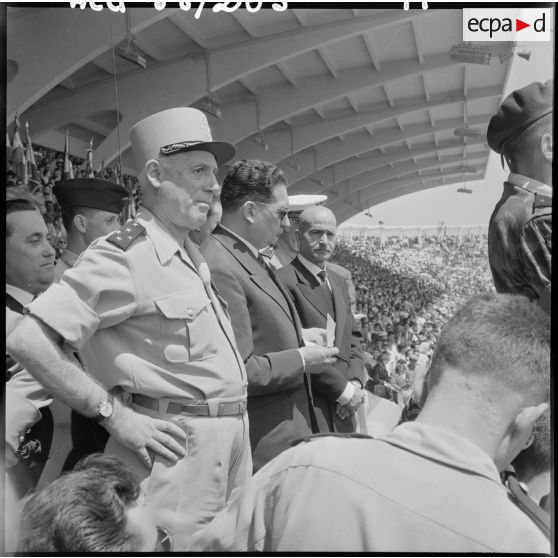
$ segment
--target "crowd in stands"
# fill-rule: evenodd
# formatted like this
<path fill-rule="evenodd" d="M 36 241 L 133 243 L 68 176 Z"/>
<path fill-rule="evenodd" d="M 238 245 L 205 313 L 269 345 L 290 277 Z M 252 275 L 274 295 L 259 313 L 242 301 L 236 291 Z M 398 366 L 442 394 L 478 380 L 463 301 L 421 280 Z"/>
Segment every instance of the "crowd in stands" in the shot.
<path fill-rule="evenodd" d="M 493 291 L 487 255 L 487 235 L 447 236 L 443 233 L 414 239 L 391 237 L 384 240 L 362 237 L 338 242 L 332 261 L 351 270 L 356 293 L 356 313 L 360 316 L 361 330 L 365 345 L 365 364 L 369 377 L 367 388 L 374 393 L 403 405 L 408 402 L 417 368 L 427 367 L 439 332 L 458 306 L 473 295 Z"/>
<path fill-rule="evenodd" d="M 35 145 L 33 149 L 38 170 L 39 181 L 30 180 L 27 185 L 37 202 L 51 235 L 51 242 L 59 257 L 65 247 L 66 241 L 66 232 L 63 227 L 60 207 L 53 192 L 53 188 L 57 182 L 64 178 L 64 153 L 59 151 Z M 122 173 L 121 180 L 126 189 L 132 193 L 136 210 L 138 209 L 142 201 L 141 191 L 136 177 Z M 94 172 L 94 176 L 113 182 L 119 182 L 119 172 L 117 166 L 107 167 L 102 166 Z M 74 178 L 85 178 L 87 174 L 85 160 L 81 158 L 70 156 Z M 17 177 L 8 160 L 6 179 L 6 187 L 23 185 L 23 181 Z"/>

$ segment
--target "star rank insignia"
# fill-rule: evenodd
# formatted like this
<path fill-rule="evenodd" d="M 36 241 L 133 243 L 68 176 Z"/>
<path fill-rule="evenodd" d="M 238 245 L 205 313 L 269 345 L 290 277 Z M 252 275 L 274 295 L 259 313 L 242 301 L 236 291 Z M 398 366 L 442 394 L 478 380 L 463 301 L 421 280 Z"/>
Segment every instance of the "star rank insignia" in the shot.
<path fill-rule="evenodd" d="M 121 249 L 125 251 L 127 250 L 136 238 L 146 233 L 146 229 L 141 225 L 135 222 L 129 221 L 106 238 L 107 241 L 117 246 Z"/>

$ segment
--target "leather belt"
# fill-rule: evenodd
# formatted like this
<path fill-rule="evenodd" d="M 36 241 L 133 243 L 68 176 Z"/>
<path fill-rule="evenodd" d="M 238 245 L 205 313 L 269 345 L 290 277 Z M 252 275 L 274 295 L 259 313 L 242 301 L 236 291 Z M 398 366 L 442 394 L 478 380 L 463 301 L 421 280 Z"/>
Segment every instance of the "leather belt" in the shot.
<path fill-rule="evenodd" d="M 246 396 L 240 396 L 236 398 L 223 399 L 193 400 L 187 403 L 181 402 L 169 402 L 166 413 L 176 415 L 182 414 L 186 415 L 211 417 L 243 415 L 246 412 L 247 404 Z M 160 412 L 160 404 L 159 400 L 140 394 L 132 394 L 132 402 L 136 405 Z"/>

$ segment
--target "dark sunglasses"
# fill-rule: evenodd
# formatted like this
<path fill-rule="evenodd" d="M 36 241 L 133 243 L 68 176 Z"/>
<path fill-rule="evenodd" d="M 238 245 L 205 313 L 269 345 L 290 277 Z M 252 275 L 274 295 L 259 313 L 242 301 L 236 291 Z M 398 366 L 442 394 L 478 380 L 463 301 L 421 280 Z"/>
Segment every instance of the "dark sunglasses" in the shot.
<path fill-rule="evenodd" d="M 277 215 L 278 216 L 280 221 L 283 221 L 286 216 L 288 217 L 291 210 L 287 209 L 278 209 L 271 205 L 263 202 L 253 200 L 255 201 L 253 202 L 259 204 L 276 209 Z"/>
<path fill-rule="evenodd" d="M 172 552 L 172 548 L 173 546 L 172 542 L 172 538 L 169 532 L 165 528 L 157 526 L 157 540 L 156 545 L 154 551 L 157 552 Z"/>

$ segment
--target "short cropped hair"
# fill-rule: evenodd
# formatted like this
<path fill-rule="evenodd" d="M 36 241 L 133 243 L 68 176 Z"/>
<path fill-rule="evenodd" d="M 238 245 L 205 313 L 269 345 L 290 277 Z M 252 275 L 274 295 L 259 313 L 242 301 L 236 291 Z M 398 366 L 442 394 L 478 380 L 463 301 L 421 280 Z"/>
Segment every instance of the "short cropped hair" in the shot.
<path fill-rule="evenodd" d="M 87 217 L 87 216 L 98 211 L 97 209 L 81 207 L 70 207 L 68 208 L 63 208 L 61 211 L 62 222 L 65 228 L 68 232 L 72 229 L 73 225 L 74 217 L 79 214 Z"/>
<path fill-rule="evenodd" d="M 437 341 L 427 379 L 429 387 L 433 387 L 448 368 L 456 369 L 463 375 L 478 377 L 489 374 L 500 383 L 504 392 L 536 397 L 540 402 L 549 400 L 550 392 L 550 318 L 537 303 L 524 296 L 505 294 L 487 293 L 472 298 L 459 308 L 442 330 Z"/>
<path fill-rule="evenodd" d="M 18 199 L 14 200 L 10 200 L 6 202 L 6 217 L 12 213 L 23 211 L 39 211 L 38 204 L 33 201 L 25 199 Z M 11 227 L 6 220 L 6 238 L 10 237 L 13 231 L 12 227 Z"/>
<path fill-rule="evenodd" d="M 526 475 L 533 477 L 541 473 L 550 471 L 551 453 L 550 410 L 547 410 L 535 421 L 533 431 L 533 440 L 531 444 L 517 455 L 512 464 L 516 471 L 517 476 L 519 480 L 523 481 Z M 530 479 L 525 479 L 526 483 Z"/>
<path fill-rule="evenodd" d="M 505 144 L 504 151 L 506 155 L 514 165 L 526 157 L 531 156 L 530 149 L 540 146 L 540 141 L 545 133 L 552 134 L 552 125 L 553 113 L 550 113 L 533 124 L 510 141 Z"/>
<path fill-rule="evenodd" d="M 282 170 L 269 162 L 258 160 L 249 160 L 243 159 L 234 163 L 229 170 L 223 182 L 221 194 L 221 203 L 224 211 L 238 209 L 247 201 L 255 201 L 265 203 L 270 203 L 272 199 L 272 190 L 280 182 L 287 184 L 287 180 Z"/>
<path fill-rule="evenodd" d="M 31 494 L 24 499 L 21 517 L 18 552 L 70 552 L 74 553 L 97 552 L 131 552 L 140 550 L 139 535 L 127 531 L 126 508 L 134 505 L 140 494 L 140 485 L 132 471 L 117 458 L 113 456 L 93 454 L 80 461 L 73 471 L 64 474 L 39 491 Z"/>

